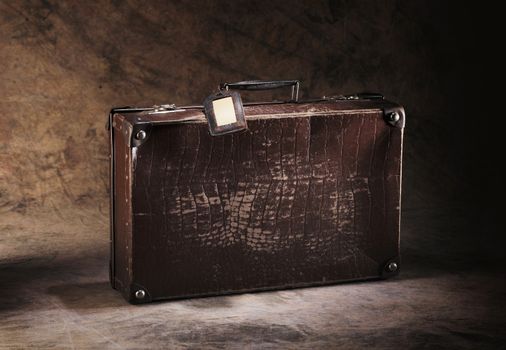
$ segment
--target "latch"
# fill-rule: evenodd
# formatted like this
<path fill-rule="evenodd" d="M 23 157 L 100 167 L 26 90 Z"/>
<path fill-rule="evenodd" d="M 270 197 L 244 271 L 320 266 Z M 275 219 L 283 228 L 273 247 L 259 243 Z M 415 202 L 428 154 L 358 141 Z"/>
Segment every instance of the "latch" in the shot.
<path fill-rule="evenodd" d="M 152 110 L 147 113 L 150 114 L 164 113 L 168 111 L 172 111 L 177 109 L 177 106 L 174 104 L 164 104 L 160 105 L 154 105 Z"/>

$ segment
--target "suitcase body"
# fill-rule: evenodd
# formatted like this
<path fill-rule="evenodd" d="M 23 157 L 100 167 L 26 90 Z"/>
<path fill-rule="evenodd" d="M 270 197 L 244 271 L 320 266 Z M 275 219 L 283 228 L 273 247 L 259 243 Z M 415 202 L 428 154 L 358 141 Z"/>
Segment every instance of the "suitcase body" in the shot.
<path fill-rule="evenodd" d="M 357 98 L 353 99 L 337 98 L 310 102 L 253 104 L 243 106 L 249 130 L 220 136 L 211 136 L 201 107 L 136 109 L 128 108 L 112 110 L 110 117 L 111 157 L 111 284 L 131 303 L 141 303 L 155 300 L 329 284 L 344 281 L 384 278 L 397 274 L 400 267 L 399 250 L 401 169 L 404 110 L 398 105 L 379 98 Z"/>

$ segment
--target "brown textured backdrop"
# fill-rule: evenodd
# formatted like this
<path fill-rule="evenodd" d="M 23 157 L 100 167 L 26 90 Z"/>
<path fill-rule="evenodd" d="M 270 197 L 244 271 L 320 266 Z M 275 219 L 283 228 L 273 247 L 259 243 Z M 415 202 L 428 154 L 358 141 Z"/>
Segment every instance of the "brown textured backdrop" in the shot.
<path fill-rule="evenodd" d="M 164 103 L 189 104 L 200 103 L 219 83 L 250 79 L 299 78 L 302 82 L 302 98 L 362 91 L 378 91 L 405 105 L 407 113 L 403 197 L 403 254 L 421 260 L 425 266 L 465 261 L 481 261 L 486 257 L 502 257 L 502 238 L 494 222 L 500 215 L 489 199 L 496 195 L 500 182 L 492 162 L 499 148 L 488 147 L 490 119 L 485 124 L 478 121 L 485 117 L 479 110 L 487 85 L 481 37 L 486 32 L 483 11 L 438 1 L 204 1 L 21 1 L 0 0 L 0 258 L 10 289 L 4 290 L 17 303 L 25 299 L 16 286 L 30 284 L 37 275 L 52 276 L 62 265 L 84 259 L 81 267 L 101 269 L 106 263 L 108 232 L 108 144 L 104 125 L 110 107 L 127 105 L 146 106 Z"/>

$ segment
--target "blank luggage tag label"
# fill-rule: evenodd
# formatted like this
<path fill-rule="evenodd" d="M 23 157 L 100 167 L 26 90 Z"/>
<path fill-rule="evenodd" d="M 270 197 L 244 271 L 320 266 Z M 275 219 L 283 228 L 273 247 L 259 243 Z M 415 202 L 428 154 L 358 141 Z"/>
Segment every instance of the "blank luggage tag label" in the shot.
<path fill-rule="evenodd" d="M 214 136 L 231 133 L 247 129 L 247 128 L 242 101 L 239 93 L 234 91 L 222 91 L 208 97 L 204 102 L 204 110 L 208 122 L 210 134 Z"/>

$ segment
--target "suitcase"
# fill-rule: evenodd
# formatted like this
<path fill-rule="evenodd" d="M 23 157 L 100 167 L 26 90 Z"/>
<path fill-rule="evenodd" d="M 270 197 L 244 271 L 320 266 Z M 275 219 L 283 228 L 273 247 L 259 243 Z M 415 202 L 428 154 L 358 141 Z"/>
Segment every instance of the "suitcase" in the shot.
<path fill-rule="evenodd" d="M 347 281 L 385 278 L 396 275 L 400 269 L 399 244 L 402 144 L 405 115 L 403 108 L 377 94 L 341 95 L 303 101 L 298 99 L 298 81 L 282 81 L 266 82 L 251 81 L 221 85 L 218 95 L 236 93 L 240 90 L 260 90 L 292 86 L 292 99 L 285 101 L 241 104 L 246 127 L 243 131 L 226 130 L 214 136 L 210 118 L 203 106 L 160 105 L 149 108 L 115 108 L 109 115 L 111 183 L 111 243 L 110 282 L 130 303 L 144 303 L 157 300 L 323 285 Z"/>

